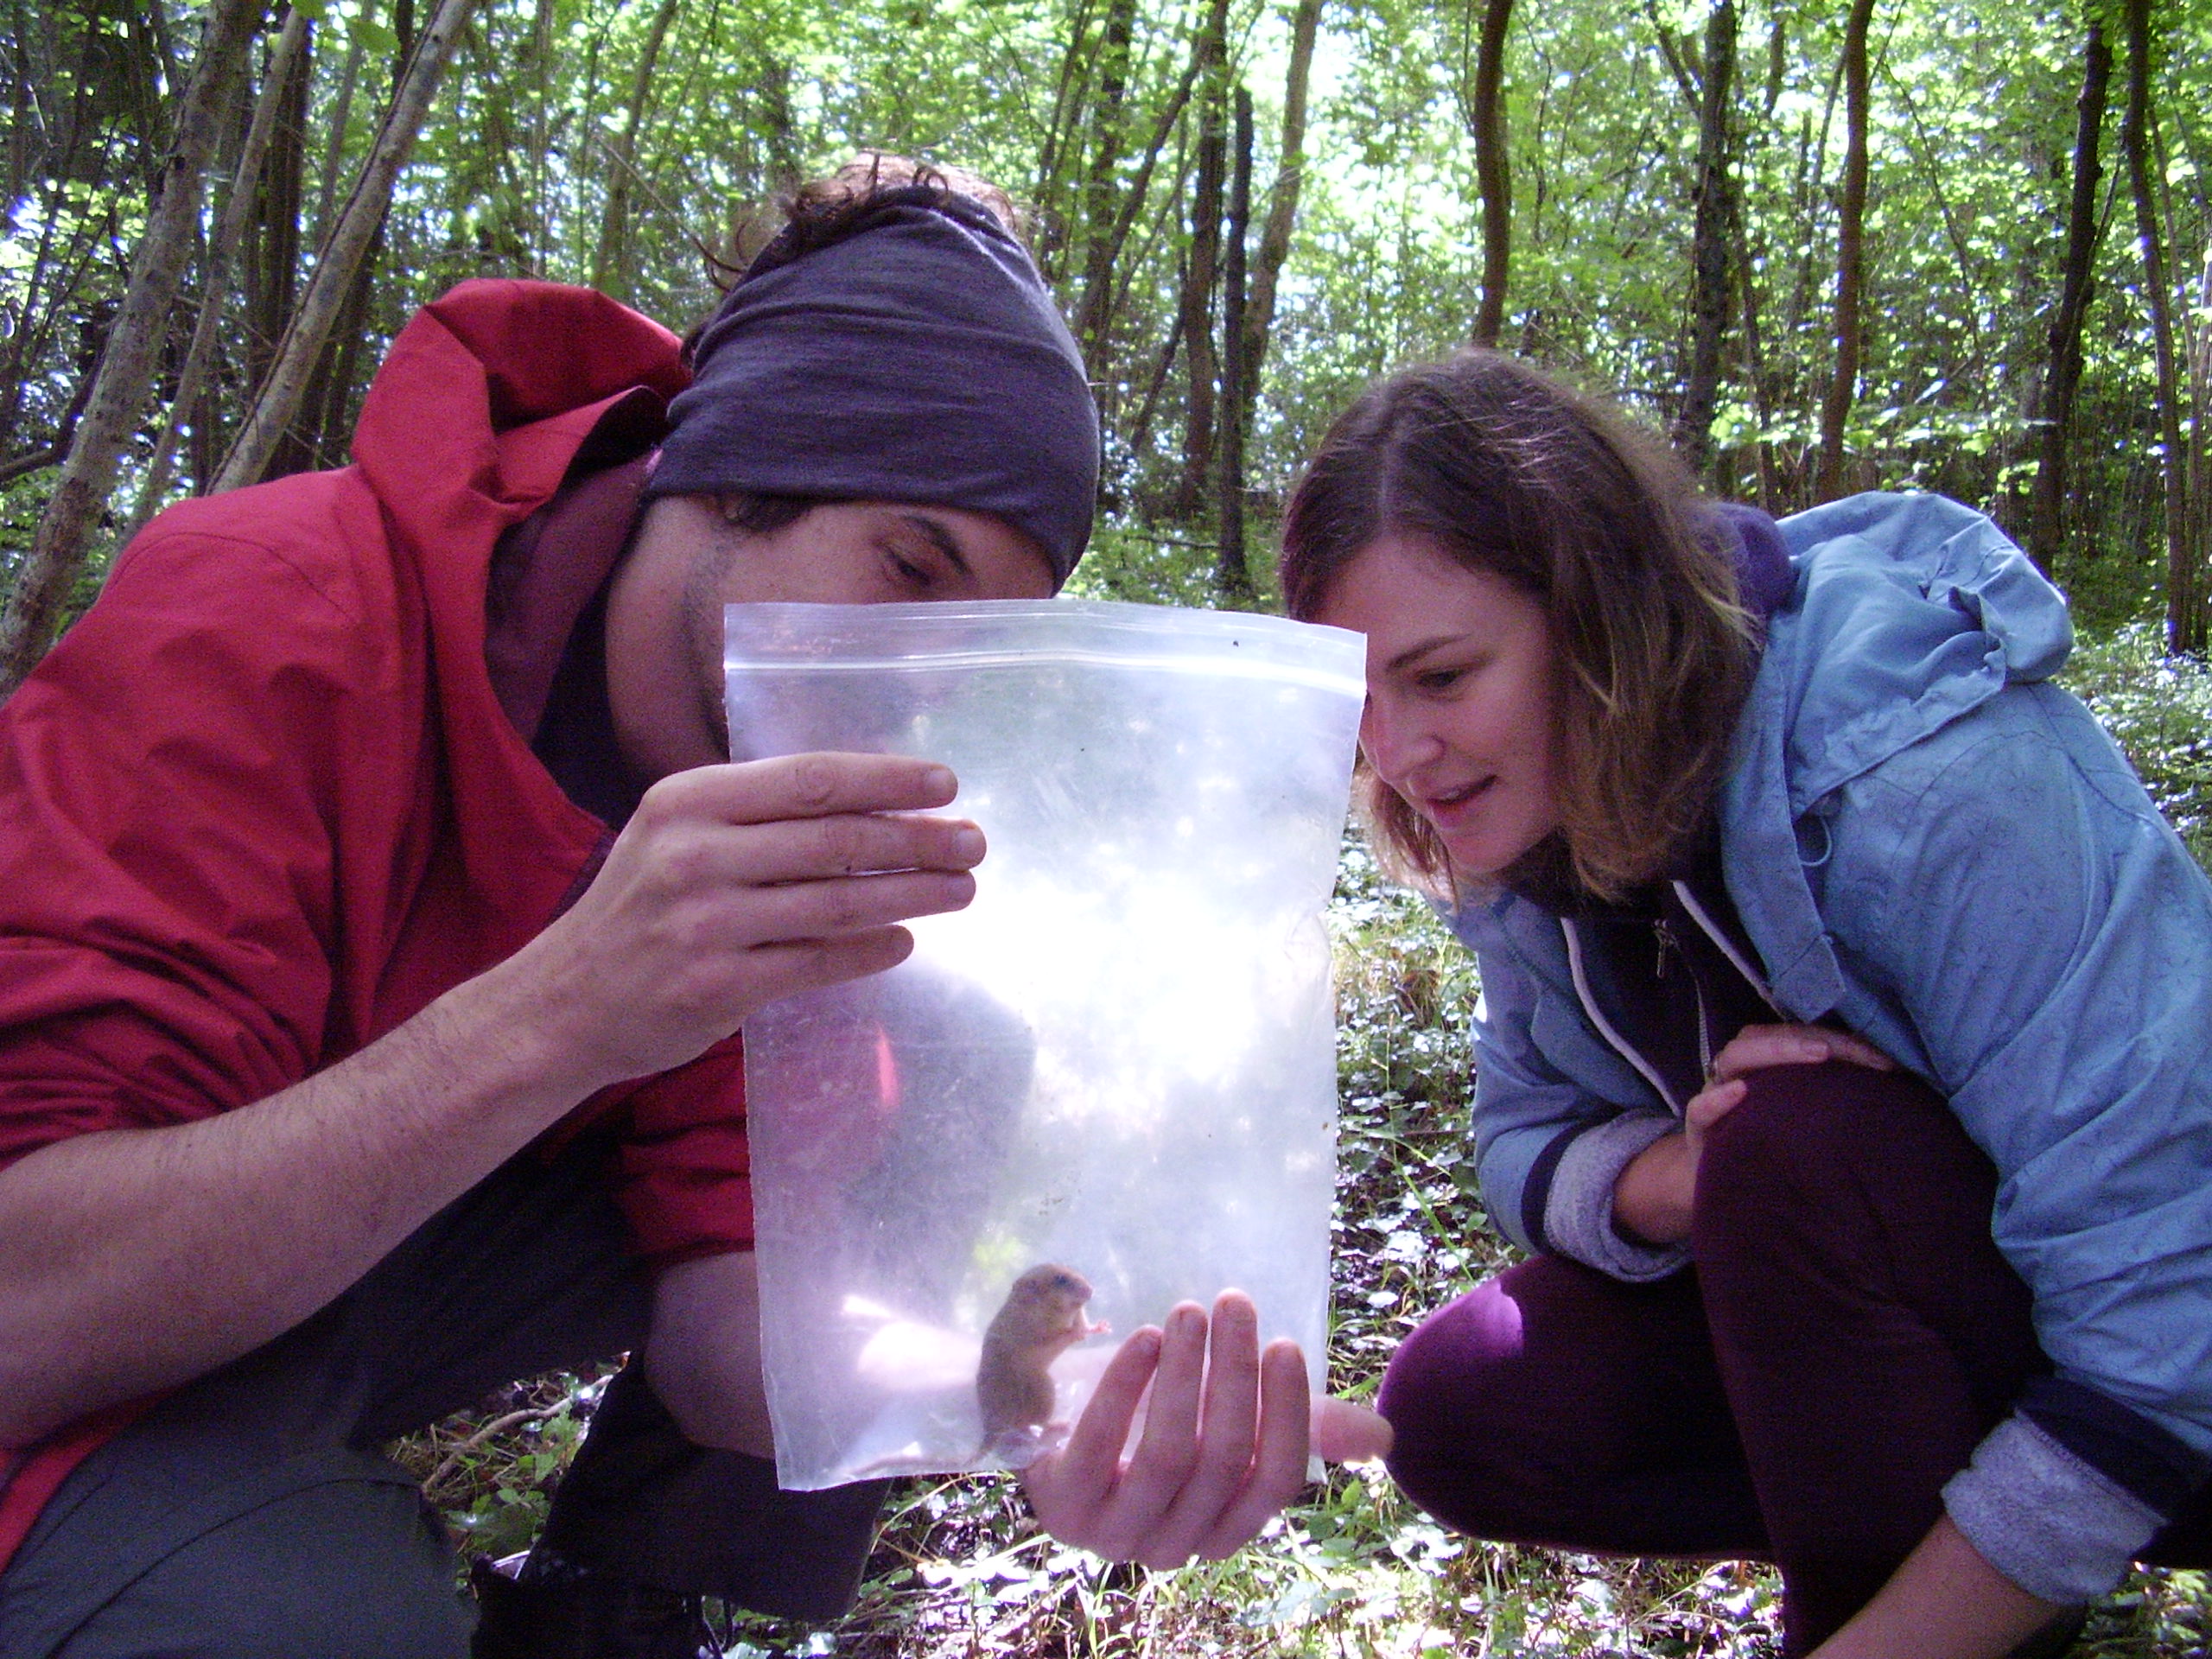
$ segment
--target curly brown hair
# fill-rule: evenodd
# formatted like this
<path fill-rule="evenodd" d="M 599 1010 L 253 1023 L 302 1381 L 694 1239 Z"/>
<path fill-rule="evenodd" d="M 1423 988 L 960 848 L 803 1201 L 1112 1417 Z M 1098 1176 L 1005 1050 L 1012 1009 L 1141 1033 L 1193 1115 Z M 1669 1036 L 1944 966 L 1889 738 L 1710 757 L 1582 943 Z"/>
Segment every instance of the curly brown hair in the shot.
<path fill-rule="evenodd" d="M 839 241 L 886 200 L 918 200 L 937 205 L 957 195 L 979 205 L 1027 248 L 1030 222 L 1007 191 L 993 182 L 956 165 L 920 161 L 887 151 L 863 149 L 828 175 L 809 180 L 767 201 L 740 209 L 721 249 L 704 251 L 715 286 L 726 294 L 771 244 L 782 240 L 784 257 L 794 257 Z M 683 343 L 686 355 L 714 313 L 712 308 Z"/>
<path fill-rule="evenodd" d="M 1555 683 L 1554 772 L 1565 844 L 1575 879 L 1598 898 L 1617 900 L 1667 870 L 1706 825 L 1755 662 L 1754 633 L 1718 523 L 1682 462 L 1620 412 L 1527 363 L 1495 352 L 1471 348 L 1375 384 L 1334 423 L 1292 496 L 1283 525 L 1280 575 L 1289 613 L 1307 620 L 1322 611 L 1338 577 L 1382 534 L 1410 532 L 1431 540 L 1456 563 L 1507 581 L 1542 607 L 1549 631 Z M 1415 886 L 1448 893 L 1454 873 L 1435 830 L 1363 762 L 1360 803 L 1388 868 Z"/>

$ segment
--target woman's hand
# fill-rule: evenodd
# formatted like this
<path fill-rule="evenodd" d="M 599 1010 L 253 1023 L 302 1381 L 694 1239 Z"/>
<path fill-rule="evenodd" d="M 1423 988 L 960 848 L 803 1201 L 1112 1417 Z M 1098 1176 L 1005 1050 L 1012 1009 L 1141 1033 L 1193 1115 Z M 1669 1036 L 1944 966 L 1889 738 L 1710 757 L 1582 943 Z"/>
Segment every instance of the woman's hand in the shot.
<path fill-rule="evenodd" d="M 1388 1423 L 1370 1411 L 1335 1399 L 1310 1402 L 1304 1358 L 1287 1338 L 1259 1350 L 1257 1313 L 1249 1296 L 1233 1289 L 1217 1298 L 1211 1319 L 1194 1302 L 1178 1305 L 1161 1329 L 1147 1325 L 1132 1334 L 1115 1354 L 1065 1445 L 1024 1470 L 1023 1482 L 1039 1522 L 1056 1537 L 1106 1557 L 1162 1568 L 1226 1558 L 1255 1536 L 1302 1489 L 1310 1451 L 1332 1460 L 1356 1461 L 1384 1455 L 1391 1444 Z M 1121 1452 L 1149 1383 L 1152 1396 L 1135 1453 L 1125 1460 Z"/>
<path fill-rule="evenodd" d="M 1686 1103 L 1684 1129 L 1654 1141 L 1624 1169 L 1615 1185 L 1614 1208 L 1617 1225 L 1640 1240 L 1662 1246 L 1688 1237 L 1694 1209 L 1696 1174 L 1706 1135 L 1746 1096 L 1749 1074 L 1773 1067 L 1840 1060 L 1879 1071 L 1894 1070 L 1893 1060 L 1854 1034 L 1805 1024 L 1747 1025 L 1714 1057 L 1706 1086 Z"/>
<path fill-rule="evenodd" d="M 1714 1085 L 1734 1081 L 1757 1071 L 1787 1065 L 1809 1065 L 1840 1059 L 1883 1072 L 1896 1069 L 1891 1058 L 1856 1034 L 1824 1027 L 1795 1024 L 1747 1025 L 1713 1058 L 1707 1093 L 1713 1093 Z"/>
<path fill-rule="evenodd" d="M 1746 1025 L 1713 1058 L 1706 1087 L 1687 1103 L 1685 1135 L 1689 1144 L 1689 1170 L 1693 1178 L 1705 1134 L 1745 1098 L 1750 1073 L 1783 1065 L 1815 1065 L 1838 1059 L 1882 1072 L 1895 1069 L 1894 1060 L 1853 1033 L 1809 1025 Z"/>

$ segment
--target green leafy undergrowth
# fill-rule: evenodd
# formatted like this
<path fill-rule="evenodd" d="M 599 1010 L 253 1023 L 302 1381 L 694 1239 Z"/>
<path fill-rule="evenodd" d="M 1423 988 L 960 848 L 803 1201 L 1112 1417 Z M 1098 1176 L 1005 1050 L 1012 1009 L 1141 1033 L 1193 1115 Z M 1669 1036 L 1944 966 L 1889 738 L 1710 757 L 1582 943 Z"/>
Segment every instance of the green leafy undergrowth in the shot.
<path fill-rule="evenodd" d="M 2168 655 L 2159 625 L 2145 620 L 2080 639 L 2059 680 L 2081 697 L 2129 757 L 2154 801 L 2202 864 L 2212 869 L 2212 666 L 2190 658 Z"/>
<path fill-rule="evenodd" d="M 527 1548 L 545 1517 L 552 1491 L 580 1444 L 588 1419 L 617 1366 L 610 1363 L 582 1376 L 560 1372 L 513 1385 L 483 1403 L 479 1411 L 454 1415 L 395 1445 L 392 1454 L 423 1486 L 426 1497 L 442 1512 L 464 1556 L 505 1557 Z"/>

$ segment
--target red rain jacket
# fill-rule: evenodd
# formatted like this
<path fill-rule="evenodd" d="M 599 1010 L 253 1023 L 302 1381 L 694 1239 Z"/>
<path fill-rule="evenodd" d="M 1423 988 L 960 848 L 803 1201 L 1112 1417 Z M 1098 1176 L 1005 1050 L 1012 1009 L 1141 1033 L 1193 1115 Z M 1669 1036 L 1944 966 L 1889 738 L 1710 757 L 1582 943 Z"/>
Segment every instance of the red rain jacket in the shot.
<path fill-rule="evenodd" d="M 351 467 L 182 504 L 164 513 L 123 553 L 100 599 L 0 710 L 0 1166 L 74 1134 L 194 1122 L 264 1097 L 347 1056 L 533 938 L 588 880 L 609 838 L 606 826 L 568 801 L 503 708 L 486 664 L 486 576 L 499 536 L 549 500 L 582 448 L 635 454 L 659 435 L 664 403 L 686 384 L 674 335 L 595 292 L 519 280 L 467 283 L 416 315 L 396 340 L 365 402 Z M 665 1261 L 745 1246 L 752 1238 L 739 1053 L 734 1039 L 681 1071 L 597 1096 L 577 1116 L 624 1109 L 629 1120 L 613 1177 L 645 1255 Z M 128 1407 L 72 1427 L 23 1454 L 0 1451 L 0 1568 L 69 1468 L 136 1414 Z"/>

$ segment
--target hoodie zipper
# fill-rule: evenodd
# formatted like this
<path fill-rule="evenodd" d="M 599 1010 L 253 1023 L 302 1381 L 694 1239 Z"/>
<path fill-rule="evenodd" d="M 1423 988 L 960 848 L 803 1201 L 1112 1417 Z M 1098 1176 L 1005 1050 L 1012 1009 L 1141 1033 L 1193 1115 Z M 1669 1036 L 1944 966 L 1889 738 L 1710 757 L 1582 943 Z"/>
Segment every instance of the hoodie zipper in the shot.
<path fill-rule="evenodd" d="M 1567 948 L 1573 983 L 1584 1013 L 1608 1044 L 1643 1077 L 1678 1119 L 1686 1109 L 1666 1084 L 1660 1072 L 1617 1028 L 1601 1009 L 1587 980 L 1580 938 L 1571 918 L 1559 918 Z M 1678 880 L 1669 883 L 1685 912 L 1770 1008 L 1785 1020 L 1789 1016 L 1774 997 L 1770 987 L 1698 899 L 1688 883 Z M 1698 1048 L 1701 1073 L 1710 1077 L 1713 1058 L 1708 1010 L 1702 986 L 1692 973 L 1696 1009 Z M 1669 951 L 1688 962 L 1670 926 L 1662 916 L 1654 925 L 1658 950 L 1654 976 L 1664 978 Z"/>
<path fill-rule="evenodd" d="M 1654 976 L 1658 982 L 1666 979 L 1669 953 L 1681 959 L 1684 969 L 1691 976 L 1700 1072 L 1701 1077 L 1710 1078 L 1713 1069 L 1713 1054 L 1709 1016 L 1702 984 L 1682 949 L 1668 918 L 1662 914 L 1652 923 L 1656 948 Z"/>
<path fill-rule="evenodd" d="M 1611 1047 L 1647 1082 L 1677 1119 L 1684 1116 L 1684 1106 L 1669 1089 L 1658 1071 L 1617 1030 L 1600 1008 L 1587 981 L 1580 939 L 1571 918 L 1558 917 L 1567 947 L 1572 979 L 1584 1013 Z"/>
<path fill-rule="evenodd" d="M 1686 882 L 1677 880 L 1669 883 L 1686 912 L 1749 983 L 1771 1010 L 1786 1021 L 1790 1017 L 1777 1000 L 1768 982 L 1718 925 Z"/>

